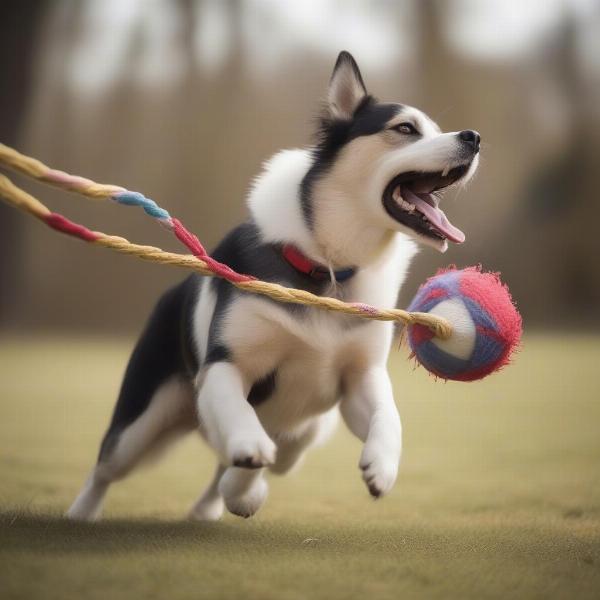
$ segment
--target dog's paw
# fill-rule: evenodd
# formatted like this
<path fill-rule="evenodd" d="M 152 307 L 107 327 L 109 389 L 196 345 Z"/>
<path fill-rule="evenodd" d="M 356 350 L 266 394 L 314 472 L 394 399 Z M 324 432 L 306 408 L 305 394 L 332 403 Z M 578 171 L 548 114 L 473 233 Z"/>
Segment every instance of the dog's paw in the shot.
<path fill-rule="evenodd" d="M 230 513 L 244 518 L 248 518 L 254 515 L 264 503 L 268 495 L 268 483 L 260 476 L 253 480 L 251 484 L 247 487 L 238 481 L 238 477 L 234 470 L 229 469 L 225 474 L 219 485 L 219 489 L 223 496 L 227 508 Z"/>
<path fill-rule="evenodd" d="M 362 472 L 362 477 L 366 484 L 370 493 L 374 498 L 378 498 L 388 493 L 392 488 L 397 478 L 398 466 L 398 461 L 385 457 L 383 453 L 372 450 L 367 446 L 364 450 L 359 465 Z"/>
<path fill-rule="evenodd" d="M 226 454 L 229 464 L 238 467 L 249 469 L 256 469 L 268 466 L 275 463 L 277 447 L 264 431 L 252 438 L 248 437 L 238 437 L 233 439 L 228 443 Z"/>
<path fill-rule="evenodd" d="M 204 500 L 202 499 L 195 504 L 188 514 L 188 519 L 198 521 L 216 521 L 221 518 L 224 510 L 224 503 L 221 497 Z"/>

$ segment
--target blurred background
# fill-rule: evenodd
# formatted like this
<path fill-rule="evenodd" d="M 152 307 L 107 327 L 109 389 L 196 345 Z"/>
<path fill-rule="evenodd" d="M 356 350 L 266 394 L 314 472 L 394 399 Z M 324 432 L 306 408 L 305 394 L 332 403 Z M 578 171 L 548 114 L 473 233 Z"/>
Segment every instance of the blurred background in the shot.
<path fill-rule="evenodd" d="M 426 275 L 443 265 L 481 263 L 488 269 L 502 271 L 525 318 L 526 328 L 599 328 L 600 266 L 596 244 L 598 154 L 600 150 L 600 4 L 595 0 L 408 0 L 402 1 L 282 0 L 22 0 L 4 4 L 0 24 L 0 140 L 54 167 L 145 193 L 178 217 L 210 248 L 247 214 L 243 196 L 262 162 L 279 149 L 310 144 L 313 120 L 338 51 L 348 49 L 357 58 L 370 91 L 381 98 L 413 104 L 427 111 L 445 130 L 478 129 L 484 141 L 479 176 L 457 199 L 447 199 L 447 213 L 467 234 L 467 244 L 451 247 L 445 257 L 427 249 L 417 258 L 401 302 L 405 305 Z M 159 292 L 184 273 L 116 255 L 57 235 L 29 218 L 0 203 L 0 328 L 15 332 L 62 331 L 130 334 L 139 330 Z M 92 228 L 182 252 L 178 244 L 139 211 L 90 201 L 23 181 L 19 182 L 55 210 Z"/>

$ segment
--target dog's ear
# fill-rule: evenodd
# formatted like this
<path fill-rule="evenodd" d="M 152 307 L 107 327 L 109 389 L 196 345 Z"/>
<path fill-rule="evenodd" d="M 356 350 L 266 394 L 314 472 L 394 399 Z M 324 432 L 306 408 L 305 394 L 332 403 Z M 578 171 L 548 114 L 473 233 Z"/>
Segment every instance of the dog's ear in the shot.
<path fill-rule="evenodd" d="M 328 92 L 328 105 L 331 115 L 336 118 L 343 119 L 351 119 L 355 111 L 367 95 L 367 92 L 358 66 L 351 54 L 346 51 L 341 51 L 338 57 L 330 80 Z"/>

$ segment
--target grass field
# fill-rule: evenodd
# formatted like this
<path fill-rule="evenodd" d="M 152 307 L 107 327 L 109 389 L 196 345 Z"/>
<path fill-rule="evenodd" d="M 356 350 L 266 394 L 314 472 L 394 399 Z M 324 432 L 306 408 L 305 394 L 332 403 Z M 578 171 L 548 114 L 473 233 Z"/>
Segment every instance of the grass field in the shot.
<path fill-rule="evenodd" d="M 73 524 L 61 518 L 93 462 L 120 380 L 130 343 L 101 340 L 3 340 L 0 344 L 0 598 L 87 599 L 156 598 L 234 599 L 443 598 L 600 598 L 600 378 L 600 338 L 528 337 L 515 365 L 500 374 L 477 384 L 437 383 L 420 369 L 413 373 L 404 351 L 395 354 L 390 365 L 405 432 L 404 458 L 399 480 L 390 496 L 373 502 L 361 483 L 357 466 L 360 445 L 341 429 L 332 442 L 311 454 L 301 470 L 285 478 L 271 478 L 271 494 L 262 512 L 248 521 L 227 515 L 221 523 L 199 524 L 180 520 L 207 481 L 213 462 L 207 449 L 192 435 L 156 465 L 138 472 L 110 490 L 105 521 L 91 525 Z"/>

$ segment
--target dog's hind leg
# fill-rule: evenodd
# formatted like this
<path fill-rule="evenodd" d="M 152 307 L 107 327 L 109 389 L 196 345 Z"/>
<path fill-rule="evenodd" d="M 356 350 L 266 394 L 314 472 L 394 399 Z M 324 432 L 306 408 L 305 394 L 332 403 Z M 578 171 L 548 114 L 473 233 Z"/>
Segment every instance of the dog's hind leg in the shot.
<path fill-rule="evenodd" d="M 88 521 L 94 521 L 100 516 L 102 509 L 102 504 L 109 484 L 110 483 L 97 476 L 96 467 L 90 475 L 84 485 L 77 497 L 65 515 L 70 519 Z"/>
<path fill-rule="evenodd" d="M 122 430 L 110 428 L 102 445 L 98 461 L 80 493 L 67 513 L 68 518 L 83 520 L 95 520 L 101 513 L 103 499 L 111 483 L 124 477 L 141 461 L 156 457 L 168 444 L 185 433 L 194 429 L 196 424 L 193 412 L 193 394 L 191 385 L 177 377 L 173 377 L 162 385 L 154 394 L 147 409 L 131 424 Z"/>
<path fill-rule="evenodd" d="M 234 467 L 226 468 L 219 464 L 212 480 L 208 487 L 190 511 L 188 518 L 203 521 L 215 521 L 220 519 L 225 506 L 233 514 L 246 518 L 254 515 L 264 502 L 268 493 L 268 486 L 263 477 L 263 469 L 249 469 Z"/>
<path fill-rule="evenodd" d="M 110 483 L 125 476 L 140 460 L 164 446 L 167 442 L 185 431 L 197 427 L 197 419 L 194 409 L 192 375 L 198 368 L 186 331 L 190 318 L 190 312 L 198 287 L 198 280 L 191 277 L 165 293 L 158 303 L 130 358 L 119 396 L 109 428 L 102 443 L 97 463 L 81 492 L 67 513 L 69 517 L 88 520 L 96 518 L 100 512 L 103 498 Z"/>
<path fill-rule="evenodd" d="M 218 463 L 215 473 L 211 482 L 200 498 L 199 498 L 190 511 L 188 518 L 203 521 L 215 521 L 221 518 L 224 508 L 224 502 L 218 487 L 220 479 L 225 471 L 225 467 Z"/>
<path fill-rule="evenodd" d="M 307 449 L 312 446 L 319 446 L 330 438 L 338 422 L 339 412 L 337 407 L 325 413 L 311 419 L 303 428 L 301 432 L 285 436 L 277 439 L 277 454 L 275 463 L 269 466 L 269 471 L 278 475 L 282 475 L 287 473 L 299 465 Z"/>

